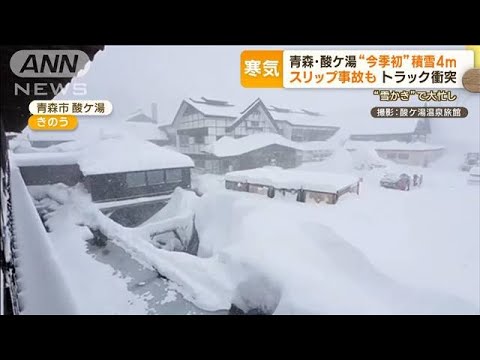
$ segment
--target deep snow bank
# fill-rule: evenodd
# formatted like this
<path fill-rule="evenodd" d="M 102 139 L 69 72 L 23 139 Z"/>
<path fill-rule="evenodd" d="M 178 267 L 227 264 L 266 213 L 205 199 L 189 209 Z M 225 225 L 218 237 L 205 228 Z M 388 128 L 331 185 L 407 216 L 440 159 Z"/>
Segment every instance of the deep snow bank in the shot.
<path fill-rule="evenodd" d="M 200 237 L 200 255 L 205 256 L 217 256 L 229 278 L 237 282 L 229 287 L 235 289 L 231 300 L 238 296 L 240 284 L 259 277 L 266 279 L 269 285 L 280 292 L 278 304 L 274 313 L 463 313 L 476 313 L 475 307 L 455 297 L 409 288 L 398 283 L 378 271 L 360 251 L 345 241 L 329 228 L 320 224 L 315 218 L 315 207 L 303 204 L 293 204 L 261 198 L 253 194 L 241 194 L 226 191 L 204 195 L 197 206 L 196 224 Z M 253 299 L 259 287 L 250 286 Z M 272 303 L 258 305 L 268 308 Z M 274 293 L 272 302 L 276 301 Z"/>
<path fill-rule="evenodd" d="M 96 261 L 87 251 L 87 240 L 94 237 L 88 228 L 82 225 L 84 215 L 89 212 L 98 211 L 91 202 L 89 194 L 84 191 L 81 185 L 73 187 L 68 187 L 63 184 L 29 187 L 29 191 L 36 203 L 37 210 L 43 214 L 49 233 L 45 233 L 45 240 L 40 236 L 30 234 L 30 241 L 35 239 L 30 246 L 34 249 L 40 245 L 35 243 L 46 241 L 49 248 L 47 255 L 37 251 L 34 259 L 25 259 L 42 278 L 36 279 L 36 287 L 43 288 L 41 293 L 56 299 L 48 305 L 41 303 L 37 297 L 29 298 L 39 306 L 29 313 L 43 313 L 51 306 L 57 312 L 67 304 L 70 296 L 75 304 L 75 312 L 82 314 L 145 314 L 147 310 L 147 304 L 145 300 L 135 295 L 128 290 L 128 279 L 123 278 L 110 266 Z M 51 257 L 55 257 L 57 265 L 57 276 L 63 279 L 69 292 L 67 297 L 57 290 L 47 287 L 49 278 L 41 275 L 45 267 L 42 262 Z M 25 221 L 37 217 L 39 224 L 35 231 L 41 233 L 44 228 L 32 202 L 33 213 L 23 214 Z M 30 283 L 28 289 L 36 289 Z M 30 194 L 26 194 L 31 202 Z M 59 280 L 57 286 L 63 284 Z"/>
<path fill-rule="evenodd" d="M 317 314 L 418 313 L 479 313 L 475 307 L 458 298 L 431 291 L 419 290 L 400 284 L 375 267 L 361 251 L 322 223 L 320 205 L 315 205 L 285 202 L 279 199 L 269 199 L 253 194 L 228 191 L 209 192 L 200 198 L 188 191 L 177 189 L 169 204 L 144 225 L 137 228 L 126 228 L 114 222 L 88 203 L 89 199 L 72 195 L 70 199 L 57 195 L 57 201 L 74 206 L 77 210 L 71 222 L 86 225 L 101 232 L 146 266 L 154 269 L 178 284 L 178 290 L 188 300 L 204 310 L 229 309 L 232 303 L 243 310 L 258 309 L 266 313 L 285 314 L 313 313 Z M 200 238 L 198 257 L 181 252 L 169 251 L 155 247 L 150 241 L 152 233 L 183 226 L 193 218 Z M 186 234 L 191 228 L 185 227 Z"/>
<path fill-rule="evenodd" d="M 11 174 L 12 202 L 15 230 L 16 260 L 16 270 L 22 314 L 75 314 L 79 312 L 79 307 L 73 296 L 71 287 L 65 274 L 62 270 L 61 261 L 50 240 L 40 219 L 18 169 L 12 166 Z"/>

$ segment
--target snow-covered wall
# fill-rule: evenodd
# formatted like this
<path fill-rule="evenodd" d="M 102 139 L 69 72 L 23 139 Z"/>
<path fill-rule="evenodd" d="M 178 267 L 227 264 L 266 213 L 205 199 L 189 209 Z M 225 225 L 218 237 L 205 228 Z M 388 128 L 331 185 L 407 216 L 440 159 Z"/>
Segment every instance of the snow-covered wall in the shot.
<path fill-rule="evenodd" d="M 12 196 L 12 202 L 15 226 L 16 264 L 17 281 L 19 288 L 19 296 L 22 314 L 77 314 L 77 308 L 62 272 L 45 229 L 36 210 L 31 197 L 25 185 L 18 168 L 12 166 L 11 176 Z"/>

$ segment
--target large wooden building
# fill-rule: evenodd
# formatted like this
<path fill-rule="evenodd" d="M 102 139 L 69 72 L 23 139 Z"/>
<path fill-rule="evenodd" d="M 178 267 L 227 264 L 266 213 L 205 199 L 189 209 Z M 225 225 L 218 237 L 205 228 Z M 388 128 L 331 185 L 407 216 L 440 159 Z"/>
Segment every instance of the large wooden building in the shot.
<path fill-rule="evenodd" d="M 197 160 L 197 166 L 211 173 L 218 173 L 222 174 L 229 171 L 242 170 L 256 168 L 271 165 L 278 166 L 284 168 L 292 168 L 298 166 L 301 162 L 303 149 L 300 143 L 296 143 L 289 140 L 280 135 L 271 133 L 260 133 L 238 138 L 234 138 L 229 136 L 225 136 L 206 147 L 204 151 L 204 159 Z"/>
<path fill-rule="evenodd" d="M 215 172 L 222 171 L 232 159 L 220 161 L 211 161 L 216 160 L 207 149 L 213 144 L 225 136 L 236 139 L 256 134 L 270 133 L 280 135 L 286 139 L 297 142 L 325 140 L 330 137 L 338 130 L 337 126 L 327 125 L 320 114 L 304 110 L 296 111 L 288 109 L 275 107 L 267 107 L 261 99 L 257 99 L 247 106 L 238 106 L 225 101 L 210 99 L 203 97 L 197 100 L 192 98 L 183 100 L 175 116 L 172 124 L 161 128 L 171 134 L 176 134 L 176 145 L 179 151 L 188 155 L 194 160 L 197 167 L 209 170 L 215 168 Z M 269 157 L 273 152 L 281 150 L 277 145 L 275 151 L 274 147 L 262 150 L 262 154 L 256 153 L 260 158 Z M 288 150 L 282 144 L 281 147 L 286 153 L 290 152 L 290 159 L 294 158 L 292 149 Z M 237 159 L 237 163 L 241 162 L 245 163 L 254 161 Z"/>
<path fill-rule="evenodd" d="M 213 100 L 202 97 L 201 100 L 187 99 L 182 102 L 171 126 L 176 129 L 177 147 L 182 153 L 189 155 L 199 167 L 203 167 L 203 162 L 207 157 L 204 152 L 207 147 L 226 135 L 236 138 L 259 133 L 278 133 L 279 129 L 267 108 L 259 98 L 248 106 L 243 108 L 229 103 L 225 101 Z"/>
<path fill-rule="evenodd" d="M 135 139 L 113 138 L 99 141 L 88 146 L 82 150 L 70 152 L 46 152 L 24 153 L 14 154 L 13 158 L 20 171 L 27 186 L 60 183 L 70 186 L 82 183 L 91 196 L 93 201 L 98 203 L 122 201 L 141 198 L 150 198 L 155 197 L 166 199 L 176 187 L 189 188 L 191 183 L 190 170 L 193 166 L 192 160 L 187 156 L 172 150 L 156 146 L 148 142 Z"/>

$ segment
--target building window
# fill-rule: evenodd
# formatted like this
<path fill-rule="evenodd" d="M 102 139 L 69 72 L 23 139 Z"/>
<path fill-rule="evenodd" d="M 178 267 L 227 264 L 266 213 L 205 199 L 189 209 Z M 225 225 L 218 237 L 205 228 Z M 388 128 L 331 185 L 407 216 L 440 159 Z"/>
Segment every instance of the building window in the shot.
<path fill-rule="evenodd" d="M 135 172 L 131 173 L 127 173 L 126 176 L 126 181 L 127 187 L 131 188 L 138 187 L 146 186 L 146 181 L 145 172 Z"/>
<path fill-rule="evenodd" d="M 251 121 L 250 123 L 251 127 L 258 127 L 260 126 L 260 122 L 258 121 Z"/>
<path fill-rule="evenodd" d="M 182 169 L 170 169 L 166 170 L 166 182 L 168 183 L 172 183 L 181 182 L 182 180 Z"/>
<path fill-rule="evenodd" d="M 195 166 L 199 168 L 205 168 L 205 160 L 201 159 L 197 159 L 195 162 Z"/>
<path fill-rule="evenodd" d="M 387 153 L 387 159 L 395 159 L 396 157 L 396 153 Z"/>
<path fill-rule="evenodd" d="M 155 170 L 153 171 L 148 171 L 147 174 L 147 179 L 148 185 L 157 185 L 165 183 L 164 176 L 164 170 Z"/>
<path fill-rule="evenodd" d="M 408 160 L 409 158 L 409 154 L 407 153 L 399 153 L 398 155 L 398 159 L 404 160 Z"/>
<path fill-rule="evenodd" d="M 188 146 L 189 142 L 189 137 L 186 135 L 179 135 L 179 142 L 180 146 Z"/>
<path fill-rule="evenodd" d="M 194 143 L 197 144 L 204 144 L 205 142 L 204 136 L 202 135 L 196 135 L 198 136 L 194 136 Z"/>

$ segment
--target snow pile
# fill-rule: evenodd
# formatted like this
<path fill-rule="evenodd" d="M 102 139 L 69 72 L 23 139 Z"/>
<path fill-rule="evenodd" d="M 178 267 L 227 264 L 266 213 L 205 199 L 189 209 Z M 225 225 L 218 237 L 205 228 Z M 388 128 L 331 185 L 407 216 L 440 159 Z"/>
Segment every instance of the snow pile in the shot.
<path fill-rule="evenodd" d="M 203 174 L 199 174 L 192 170 L 192 189 L 194 189 L 200 194 L 204 194 L 210 191 L 214 191 L 221 190 L 225 188 L 225 179 L 223 175 L 207 174 L 209 173 Z"/>
<path fill-rule="evenodd" d="M 173 250 L 178 250 L 185 251 L 191 248 L 189 243 L 194 235 L 194 211 L 198 198 L 193 191 L 182 191 L 181 188 L 176 188 L 172 194 L 169 202 L 163 209 L 141 225 L 142 232 L 149 235 L 151 239 L 155 241 L 155 236 L 151 234 L 160 233 L 158 226 L 159 222 L 175 224 L 171 228 L 175 230 L 176 238 L 168 239 L 170 243 L 167 243 L 165 248 Z"/>
<path fill-rule="evenodd" d="M 79 313 L 81 309 L 78 305 L 67 276 L 63 271 L 63 259 L 55 250 L 55 246 L 50 240 L 34 206 L 31 198 L 20 174 L 18 168 L 12 167 L 11 171 L 12 201 L 15 231 L 16 261 L 15 265 L 19 290 L 20 309 L 22 314 L 74 314 Z"/>
<path fill-rule="evenodd" d="M 230 172 L 225 175 L 225 180 L 230 181 L 272 186 L 279 189 L 302 189 L 314 191 L 334 193 L 351 185 L 355 184 L 359 181 L 356 177 L 348 175 L 319 172 L 310 172 L 298 170 L 287 170 L 277 167 L 266 167 L 240 171 Z"/>
<path fill-rule="evenodd" d="M 334 150 L 332 155 L 323 161 L 315 164 L 315 170 L 320 171 L 343 174 L 347 173 L 348 174 L 352 172 L 354 168 L 354 161 L 351 154 L 343 148 L 338 148 Z M 311 168 L 310 164 L 306 163 L 299 166 L 297 169 L 302 170 Z"/>
<path fill-rule="evenodd" d="M 169 204 L 140 228 L 126 228 L 114 222 L 91 205 L 87 197 L 79 195 L 78 190 L 69 192 L 69 197 L 61 193 L 54 195 L 57 201 L 63 202 L 62 211 L 58 210 L 56 214 L 70 214 L 66 217 L 53 217 L 47 221 L 55 242 L 82 247 L 83 236 L 70 228 L 60 231 L 67 224 L 82 224 L 101 231 L 107 238 L 120 246 L 141 263 L 174 281 L 185 298 L 204 310 L 230 309 L 231 303 L 245 311 L 256 310 L 266 313 L 282 314 L 335 313 L 341 314 L 390 313 L 398 314 L 413 313 L 475 313 L 479 310 L 456 297 L 434 291 L 415 289 L 397 282 L 381 271 L 357 248 L 323 223 L 344 224 L 345 218 L 338 219 L 340 212 L 356 207 L 340 203 L 337 212 L 303 204 L 290 203 L 260 198 L 254 194 L 226 191 L 210 192 L 199 198 L 189 191 L 177 189 Z M 192 212 L 200 240 L 198 256 L 156 248 L 150 241 L 152 234 L 184 226 Z M 338 230 L 348 234 L 350 229 L 339 226 Z"/>
<path fill-rule="evenodd" d="M 350 153 L 353 160 L 354 168 L 358 170 L 370 170 L 376 168 L 382 168 L 386 167 L 392 163 L 392 162 L 382 159 L 378 154 L 375 149 L 371 148 L 369 145 L 363 146 L 360 143 L 353 152 L 352 150 Z"/>
<path fill-rule="evenodd" d="M 317 208 L 298 204 L 275 202 L 257 197 L 253 194 L 224 191 L 208 193 L 195 201 L 192 195 L 183 196 L 188 192 L 178 189 L 183 195 L 174 197 L 172 209 L 193 206 L 195 210 L 195 223 L 200 239 L 199 257 L 177 252 L 171 252 L 154 247 L 145 237 L 147 226 L 165 224 L 166 219 L 135 229 L 126 229 L 99 213 L 83 218 L 91 226 L 95 226 L 110 239 L 121 246 L 137 259 L 178 284 L 178 289 L 186 299 L 206 310 L 228 309 L 232 303 L 246 311 L 254 309 L 277 314 L 316 313 L 355 313 L 476 313 L 475 307 L 455 297 L 431 291 L 415 289 L 401 284 L 379 271 L 362 252 L 343 239 L 328 227 L 319 223 Z M 169 216 L 160 214 L 156 220 Z M 174 210 L 166 210 L 171 215 Z"/>
<path fill-rule="evenodd" d="M 83 226 L 82 219 L 86 212 L 94 210 L 89 196 L 80 185 L 70 188 L 62 184 L 29 187 L 30 192 L 35 200 L 37 209 L 42 215 L 49 233 L 45 234 L 50 248 L 49 253 L 57 258 L 59 269 L 57 274 L 63 276 L 76 307 L 76 312 L 82 314 L 146 314 L 147 303 L 129 291 L 127 279 L 121 278 L 112 267 L 97 261 L 87 253 L 87 245 L 86 240 L 92 239 L 93 235 L 87 227 Z M 36 272 L 43 269 L 37 261 L 50 256 L 44 256 L 39 251 L 29 263 L 33 264 Z M 56 291 L 52 291 L 50 295 L 55 297 L 62 304 L 68 301 L 68 297 L 60 294 Z M 37 279 L 38 286 L 45 286 L 47 279 Z M 63 308 L 53 301 L 51 306 L 58 306 L 58 310 Z M 39 240 L 37 236 L 32 235 L 31 239 Z M 38 309 L 31 313 L 39 313 Z M 39 222 L 38 214 L 35 214 Z M 48 292 L 48 288 L 42 290 Z M 46 306 L 38 304 L 42 307 Z"/>
<path fill-rule="evenodd" d="M 348 202 L 341 202 L 334 208 L 270 200 L 253 194 L 229 191 L 210 191 L 200 197 L 189 191 L 177 189 L 169 204 L 139 228 L 125 228 L 104 215 L 77 189 L 66 194 L 58 189 L 54 193 L 42 191 L 61 205 L 47 223 L 56 244 L 64 244 L 65 259 L 63 265 L 72 269 L 70 262 L 83 271 L 85 265 L 70 257 L 73 250 L 81 252 L 86 228 L 73 224 L 82 224 L 99 231 L 141 263 L 174 281 L 184 298 L 205 310 L 229 309 L 232 303 L 245 311 L 255 310 L 266 313 L 283 314 L 365 314 L 370 313 L 401 314 L 478 313 L 478 228 L 478 202 L 468 201 L 478 194 L 478 189 L 433 173 L 425 176 L 425 186 L 413 193 L 396 192 L 381 188 L 376 184 L 363 190 L 364 195 Z M 187 238 L 196 231 L 200 240 L 197 256 L 157 248 L 151 241 L 154 234 L 180 229 L 181 237 Z M 453 209 L 466 209 L 457 220 L 458 226 L 438 226 L 451 223 L 450 214 L 433 216 L 428 209 L 440 207 L 446 200 Z M 453 287 L 454 293 L 473 301 L 474 305 L 447 293 Z M 462 246 L 452 240 L 461 236 Z M 78 284 L 75 297 L 81 297 Z M 441 200 L 437 197 L 439 187 L 442 191 Z M 89 292 L 86 282 L 81 290 Z M 93 270 L 84 270 L 94 278 Z M 394 279 L 407 280 L 404 284 Z M 270 173 L 276 169 L 266 168 Z"/>
<path fill-rule="evenodd" d="M 363 253 L 341 238 L 329 228 L 318 223 L 318 215 L 311 207 L 253 198 L 247 194 L 223 192 L 203 196 L 197 209 L 196 224 L 201 239 L 199 254 L 218 261 L 228 275 L 224 278 L 233 280 L 234 284 L 224 287 L 234 289 L 231 300 L 235 302 L 237 298 L 248 299 L 262 308 L 276 308 L 275 314 L 302 313 L 425 313 L 475 312 L 475 308 L 457 298 L 431 292 L 416 290 L 397 283 L 374 267 Z M 270 299 L 257 293 L 265 292 L 265 288 L 271 288 Z M 258 283 L 266 285 L 259 288 Z"/>

